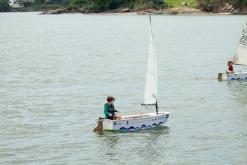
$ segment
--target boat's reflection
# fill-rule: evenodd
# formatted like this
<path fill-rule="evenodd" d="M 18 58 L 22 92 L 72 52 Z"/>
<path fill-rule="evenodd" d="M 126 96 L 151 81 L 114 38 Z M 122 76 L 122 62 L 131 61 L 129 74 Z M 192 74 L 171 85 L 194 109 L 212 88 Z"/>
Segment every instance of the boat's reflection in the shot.
<path fill-rule="evenodd" d="M 120 152 L 126 148 L 127 150 L 132 149 L 141 144 L 142 147 L 137 147 L 141 151 L 137 151 L 135 152 L 146 160 L 142 160 L 144 161 L 150 161 L 154 158 L 150 155 L 150 153 L 155 154 L 157 157 L 159 154 L 155 147 L 157 144 L 162 135 L 168 135 L 170 131 L 170 128 L 166 126 L 158 126 L 153 128 L 142 130 L 125 132 L 115 131 L 106 131 L 98 132 L 96 133 L 99 138 L 101 145 L 102 149 L 105 151 L 105 155 L 106 157 L 110 156 L 111 158 L 110 159 L 114 158 L 113 159 L 118 157 Z M 164 138 L 163 136 L 161 140 Z"/>
<path fill-rule="evenodd" d="M 236 99 L 236 101 L 245 106 L 247 105 L 247 81 L 243 80 L 238 80 L 240 81 L 227 81 L 227 85 L 232 93 L 234 98 Z"/>
<path fill-rule="evenodd" d="M 155 126 L 157 127 L 147 129 L 143 129 L 131 131 L 100 131 L 96 132 L 97 135 L 106 137 L 110 136 L 111 137 L 113 135 L 123 134 L 128 133 L 128 134 L 130 133 L 134 134 L 147 133 L 158 134 L 158 135 L 167 134 L 169 133 L 170 129 L 168 126 Z"/>
<path fill-rule="evenodd" d="M 112 148 L 117 144 L 119 140 L 119 136 L 118 136 L 116 131 L 99 131 L 95 133 L 99 136 L 97 137 L 100 137 L 103 141 L 105 145 L 106 143 L 107 147 Z"/>
<path fill-rule="evenodd" d="M 143 159 L 141 163 L 142 164 L 153 164 L 153 160 L 155 159 L 159 160 L 163 157 L 162 155 L 164 151 L 161 152 L 161 148 L 163 150 L 164 144 L 163 141 L 169 139 L 170 128 L 166 126 L 159 126 L 161 127 L 156 127 L 152 129 L 148 130 L 144 130 L 146 134 L 145 143 L 144 141 L 144 146 L 139 149 L 138 155 Z M 161 147 L 162 145 L 163 147 Z"/>

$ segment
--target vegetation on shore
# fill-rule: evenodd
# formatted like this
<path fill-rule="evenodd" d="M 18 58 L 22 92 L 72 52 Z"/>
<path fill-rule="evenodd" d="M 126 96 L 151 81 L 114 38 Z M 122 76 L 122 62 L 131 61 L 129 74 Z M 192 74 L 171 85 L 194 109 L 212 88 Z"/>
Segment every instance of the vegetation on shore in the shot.
<path fill-rule="evenodd" d="M 131 9 L 141 9 L 154 8 L 158 9 L 163 8 L 167 6 L 164 0 L 70 0 L 69 3 L 69 7 L 70 7 L 74 8 L 79 7 L 83 8 L 92 12 L 99 12 L 108 10 L 112 10 L 125 7 Z"/>
<path fill-rule="evenodd" d="M 0 0 L 0 12 L 3 12 L 10 11 L 9 1 L 7 0 Z"/>
<path fill-rule="evenodd" d="M 139 11 L 144 11 L 149 9 L 156 10 L 156 11 L 165 9 L 176 8 L 176 9 L 185 7 L 197 9 L 201 11 L 210 12 L 234 12 L 244 10 L 246 10 L 247 6 L 247 0 L 56 0 L 48 2 L 44 0 L 34 0 L 33 3 L 24 3 L 24 8 L 12 9 L 12 11 L 42 11 L 60 9 L 66 10 L 68 12 L 74 11 L 78 11 L 88 13 L 93 13 L 110 11 L 114 10 L 118 12 Z M 0 11 L 7 11 L 11 10 L 7 0 L 0 0 Z M 123 9 L 125 10 L 118 10 Z"/>
<path fill-rule="evenodd" d="M 175 8 L 187 6 L 187 7 L 196 8 L 197 8 L 198 5 L 197 0 L 166 0 L 166 2 L 169 6 L 170 7 L 175 7 Z"/>
<path fill-rule="evenodd" d="M 24 12 L 27 11 L 43 11 L 54 10 L 63 8 L 67 8 L 69 6 L 65 4 L 50 4 L 46 3 L 38 4 L 31 4 L 27 3 L 29 4 L 24 4 L 24 7 L 20 8 L 12 8 L 12 11 Z"/>
<path fill-rule="evenodd" d="M 198 8 L 199 8 L 204 11 L 209 12 L 213 12 L 217 13 L 222 12 L 231 12 L 229 13 L 236 12 L 244 11 L 246 10 L 247 0 L 197 0 L 198 4 Z"/>

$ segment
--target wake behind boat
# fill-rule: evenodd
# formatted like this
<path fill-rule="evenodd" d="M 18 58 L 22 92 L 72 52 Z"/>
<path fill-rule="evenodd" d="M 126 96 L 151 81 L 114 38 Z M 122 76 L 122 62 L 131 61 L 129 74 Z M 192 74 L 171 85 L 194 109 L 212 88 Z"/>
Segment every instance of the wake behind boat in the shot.
<path fill-rule="evenodd" d="M 155 107 L 156 111 L 155 113 L 144 113 L 133 115 L 123 115 L 120 120 L 112 120 L 104 118 L 99 118 L 98 121 L 98 126 L 94 129 L 97 130 L 113 130 L 126 131 L 137 130 L 141 129 L 152 128 L 163 124 L 166 123 L 169 117 L 169 112 L 159 112 L 158 110 L 157 93 L 157 62 L 156 53 L 154 47 L 152 30 L 151 23 L 151 17 L 149 14 L 149 52 L 147 66 L 146 80 L 144 96 L 144 101 L 143 106 L 151 106 Z"/>
<path fill-rule="evenodd" d="M 241 37 L 236 49 L 235 54 L 233 58 L 233 59 L 232 63 L 236 65 L 247 65 L 247 24 L 246 22 L 243 28 Z M 226 73 L 218 73 L 218 80 L 247 80 L 247 72 L 230 72 L 226 71 Z"/>

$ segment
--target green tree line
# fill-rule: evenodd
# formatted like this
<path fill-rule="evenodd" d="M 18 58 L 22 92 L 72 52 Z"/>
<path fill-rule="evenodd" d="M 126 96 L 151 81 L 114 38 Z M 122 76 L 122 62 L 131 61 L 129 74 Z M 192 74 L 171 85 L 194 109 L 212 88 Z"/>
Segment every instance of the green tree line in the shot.
<path fill-rule="evenodd" d="M 192 7 L 201 8 L 202 10 L 209 11 L 216 10 L 217 12 L 217 8 L 221 5 L 220 4 L 228 3 L 232 5 L 236 8 L 246 9 L 247 4 L 247 0 L 53 0 L 48 3 L 47 1 L 43 0 L 34 0 L 33 3 L 24 3 L 24 6 L 28 7 L 32 9 L 47 9 L 63 7 L 74 8 L 84 8 L 84 9 L 89 11 L 90 12 L 100 12 L 108 10 L 111 10 L 119 8 L 140 9 L 150 9 L 148 8 L 160 9 L 168 7 L 180 7 L 184 5 Z M 9 11 L 11 10 L 8 0 L 0 0 L 0 12 Z M 191 5 L 188 4 L 193 4 Z"/>
<path fill-rule="evenodd" d="M 246 8 L 247 4 L 247 0 L 197 0 L 198 6 L 198 7 L 204 9 L 202 10 L 211 11 L 216 10 L 225 5 L 226 4 L 228 4 L 232 6 L 233 8 L 238 9 L 242 9 Z"/>
<path fill-rule="evenodd" d="M 82 7 L 91 10 L 96 11 L 100 11 L 116 9 L 122 7 L 127 7 L 131 9 L 136 8 L 162 8 L 166 7 L 166 2 L 165 4 L 164 0 L 70 0 L 69 2 L 69 6 L 72 7 Z"/>
<path fill-rule="evenodd" d="M 0 12 L 3 12 L 10 11 L 9 1 L 7 0 L 0 0 Z"/>

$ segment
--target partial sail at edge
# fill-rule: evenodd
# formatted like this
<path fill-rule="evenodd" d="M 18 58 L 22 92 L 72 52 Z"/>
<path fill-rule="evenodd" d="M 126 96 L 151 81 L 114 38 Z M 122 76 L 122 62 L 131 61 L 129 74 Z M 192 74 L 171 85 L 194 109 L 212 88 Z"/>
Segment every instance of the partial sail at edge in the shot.
<path fill-rule="evenodd" d="M 149 14 L 150 25 L 149 28 L 149 52 L 147 66 L 146 81 L 145 85 L 144 100 L 144 104 L 155 104 L 157 101 L 157 60 L 156 53 L 154 48 L 154 44 L 152 31 L 151 22 L 151 18 Z"/>
<path fill-rule="evenodd" d="M 242 35 L 238 44 L 237 47 L 235 54 L 233 58 L 233 63 L 236 64 L 243 65 L 247 65 L 247 24 L 246 22 L 242 31 Z"/>

